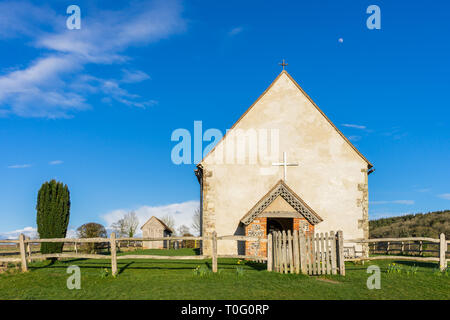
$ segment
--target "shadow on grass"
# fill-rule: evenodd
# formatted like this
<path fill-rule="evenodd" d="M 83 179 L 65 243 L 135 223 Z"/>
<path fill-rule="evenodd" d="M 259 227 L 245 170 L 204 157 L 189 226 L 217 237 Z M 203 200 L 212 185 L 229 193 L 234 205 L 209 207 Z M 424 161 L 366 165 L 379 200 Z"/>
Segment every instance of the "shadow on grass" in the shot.
<path fill-rule="evenodd" d="M 413 261 L 395 260 L 393 262 L 400 265 L 411 266 L 417 266 L 417 267 L 433 269 L 439 266 L 439 263 L 437 262 L 431 262 Z"/>
<path fill-rule="evenodd" d="M 128 263 L 124 266 L 120 267 L 119 271 L 118 272 L 119 275 L 123 273 L 125 270 L 126 269 L 135 262 L 130 262 Z"/>
<path fill-rule="evenodd" d="M 205 265 L 210 269 L 212 269 L 212 265 L 211 261 L 205 260 L 193 260 L 189 261 L 181 260 L 176 261 L 170 260 L 131 260 L 126 260 L 118 261 L 118 273 L 120 274 L 129 269 L 134 270 L 192 270 L 201 265 Z M 30 271 L 42 269 L 66 269 L 69 265 L 76 264 L 81 268 L 98 269 L 110 268 L 111 266 L 110 261 L 95 261 L 88 259 L 81 258 L 75 259 L 76 258 L 58 261 L 46 261 L 35 264 L 30 264 L 29 267 Z M 221 259 L 218 264 L 218 269 L 229 270 L 233 270 L 240 266 L 250 268 L 257 271 L 266 271 L 266 264 L 248 261 L 244 264 L 238 264 L 236 260 L 223 260 Z"/>
<path fill-rule="evenodd" d="M 415 261 L 403 260 L 398 260 L 392 259 L 394 260 L 380 260 L 383 261 L 378 264 L 376 260 L 374 261 L 366 261 L 365 264 L 358 263 L 346 262 L 346 269 L 350 271 L 357 271 L 366 270 L 371 265 L 377 265 L 384 271 L 388 269 L 388 264 L 394 264 L 405 267 L 414 267 L 414 266 L 431 271 L 438 267 L 438 263 L 436 262 Z M 426 270 L 422 270 L 422 272 L 426 272 Z"/>
<path fill-rule="evenodd" d="M 258 271 L 262 271 L 267 270 L 267 265 L 263 263 L 259 263 L 251 261 L 247 262 L 246 261 L 245 265 L 250 267 Z"/>

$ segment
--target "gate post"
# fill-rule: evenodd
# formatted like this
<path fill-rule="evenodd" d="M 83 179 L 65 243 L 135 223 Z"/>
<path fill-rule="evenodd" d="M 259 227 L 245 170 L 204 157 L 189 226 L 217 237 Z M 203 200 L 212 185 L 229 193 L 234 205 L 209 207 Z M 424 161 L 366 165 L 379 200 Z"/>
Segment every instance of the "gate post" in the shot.
<path fill-rule="evenodd" d="M 269 272 L 273 270 L 273 253 L 272 251 L 273 249 L 272 234 L 269 234 L 267 238 L 267 271 L 269 271 Z"/>
<path fill-rule="evenodd" d="M 445 235 L 446 234 L 442 233 L 440 235 L 440 253 L 439 257 L 440 265 L 440 269 L 441 271 L 445 271 L 447 267 L 446 256 L 447 245 Z"/>
<path fill-rule="evenodd" d="M 298 230 L 299 236 L 299 249 L 300 263 L 301 273 L 303 274 L 307 274 L 307 255 L 308 253 L 306 243 L 306 236 L 303 232 L 303 231 Z"/>
<path fill-rule="evenodd" d="M 217 271 L 217 234 L 215 230 L 212 234 L 212 270 L 215 274 Z"/>
<path fill-rule="evenodd" d="M 32 262 L 31 257 L 32 252 L 31 243 L 29 242 L 27 242 L 26 246 L 27 256 L 28 262 Z M 25 240 L 30 241 L 30 237 L 28 235 L 25 239 Z"/>
<path fill-rule="evenodd" d="M 294 230 L 293 233 L 293 259 L 295 271 L 296 275 L 300 273 L 300 258 L 299 239 L 299 232 L 298 230 Z"/>
<path fill-rule="evenodd" d="M 336 275 L 337 273 L 337 254 L 336 237 L 334 231 L 331 231 L 330 233 L 331 245 L 331 271 L 333 275 Z"/>
<path fill-rule="evenodd" d="M 337 252 L 337 262 L 339 270 L 339 274 L 345 276 L 345 271 L 344 252 L 343 233 L 342 231 L 338 231 L 337 234 L 336 242 Z"/>
<path fill-rule="evenodd" d="M 115 232 L 112 232 L 110 236 L 111 255 L 111 262 L 112 270 L 111 268 L 112 274 L 114 277 L 117 273 L 117 262 L 116 243 L 116 236 Z"/>
<path fill-rule="evenodd" d="M 28 271 L 27 264 L 26 253 L 25 244 L 24 242 L 25 238 L 24 234 L 20 234 L 19 239 L 19 245 L 21 260 L 21 266 L 22 272 L 26 272 Z"/>

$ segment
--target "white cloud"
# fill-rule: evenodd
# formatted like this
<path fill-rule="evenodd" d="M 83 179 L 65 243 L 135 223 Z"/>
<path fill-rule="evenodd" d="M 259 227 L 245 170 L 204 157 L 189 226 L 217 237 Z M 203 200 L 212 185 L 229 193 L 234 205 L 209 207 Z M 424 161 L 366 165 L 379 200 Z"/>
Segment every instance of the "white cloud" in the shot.
<path fill-rule="evenodd" d="M 132 71 L 124 69 L 123 71 L 122 69 L 123 75 L 121 82 L 126 83 L 134 83 L 139 82 L 150 79 L 150 76 L 144 72 L 139 70 Z"/>
<path fill-rule="evenodd" d="M 17 164 L 15 165 L 11 165 L 7 167 L 10 169 L 18 169 L 27 168 L 31 167 L 31 164 Z"/>
<path fill-rule="evenodd" d="M 349 136 L 348 139 L 351 141 L 357 141 L 361 140 L 362 137 L 357 135 L 351 135 L 353 136 Z"/>
<path fill-rule="evenodd" d="M 363 130 L 366 129 L 366 126 L 354 124 L 342 124 L 342 126 L 352 128 Z"/>
<path fill-rule="evenodd" d="M 106 223 L 107 228 L 110 228 L 112 224 L 122 218 L 127 213 L 131 211 L 135 212 L 139 220 L 138 232 L 141 233 L 140 227 L 150 218 L 154 216 L 161 218 L 166 215 L 171 215 L 175 221 L 175 229 L 182 225 L 185 225 L 190 228 L 192 224 L 192 218 L 195 210 L 199 208 L 199 201 L 188 201 L 186 202 L 157 206 L 143 206 L 133 209 L 120 209 L 114 210 L 101 216 Z"/>
<path fill-rule="evenodd" d="M 126 91 L 117 85 L 122 80 L 98 79 L 96 84 L 89 83 L 85 84 L 80 74 L 88 64 L 101 64 L 109 66 L 131 61 L 122 51 L 132 46 L 143 46 L 163 39 L 185 30 L 185 23 L 181 16 L 182 7 L 177 0 L 171 1 L 135 2 L 121 10 L 111 11 L 99 11 L 94 14 L 83 16 L 82 29 L 73 31 L 61 28 L 67 16 L 57 15 L 51 10 L 45 10 L 28 2 L 21 2 L 21 7 L 13 2 L 1 3 L 0 8 L 0 16 L 1 26 L 5 27 L 0 33 L 0 38 L 13 37 L 28 37 L 31 41 L 26 42 L 38 49 L 43 49 L 46 55 L 36 59 L 26 67 L 0 76 L 0 116 L 17 115 L 24 117 L 40 117 L 53 118 L 70 117 L 74 112 L 91 108 L 86 99 L 86 95 L 90 93 L 111 94 L 114 101 L 130 106 L 143 108 L 156 103 L 150 99 L 143 99 Z M 122 79 L 124 83 L 142 81 L 150 78 L 143 71 L 130 72 Z M 80 89 L 94 85 L 94 91 L 85 91 Z"/>
<path fill-rule="evenodd" d="M 240 33 L 244 30 L 243 27 L 236 27 L 232 29 L 228 32 L 229 37 L 230 36 L 234 36 Z"/>
<path fill-rule="evenodd" d="M 413 200 L 393 200 L 391 201 L 371 201 L 370 204 L 375 204 L 373 205 L 382 204 L 399 204 L 408 205 L 412 205 L 416 202 Z"/>
<path fill-rule="evenodd" d="M 27 1 L 15 1 L 4 1 L 0 3 L 0 38 L 6 39 L 19 37 L 22 36 L 31 36 L 36 34 L 37 30 L 36 26 L 39 25 L 44 29 L 57 27 L 60 22 L 64 22 L 63 17 L 58 17 L 54 10 L 46 5 L 37 6 Z"/>
<path fill-rule="evenodd" d="M 102 102 L 111 104 L 113 100 L 131 107 L 145 108 L 157 104 L 157 101 L 153 100 L 142 101 L 136 101 L 140 96 L 136 94 L 132 94 L 120 86 L 120 82 L 132 81 L 131 79 L 121 80 L 107 79 L 99 78 L 88 75 L 81 75 L 76 82 L 72 84 L 72 87 L 92 93 L 101 93 L 105 95 Z M 138 81 L 138 77 L 143 80 L 145 80 L 143 74 L 135 75 L 134 76 L 134 82 Z"/>
<path fill-rule="evenodd" d="M 20 229 L 12 231 L 0 233 L 0 239 L 6 239 L 10 240 L 12 239 L 16 240 L 22 233 L 26 236 L 30 237 L 30 238 L 34 239 L 38 238 L 38 235 L 37 228 L 29 226 L 22 229 Z M 71 229 L 67 230 L 66 238 L 76 238 L 77 234 L 75 229 Z"/>
<path fill-rule="evenodd" d="M 403 132 L 401 128 L 399 127 L 392 127 L 391 129 L 382 133 L 383 136 L 391 137 L 395 140 L 399 140 L 407 136 L 408 134 L 407 132 Z"/>
<path fill-rule="evenodd" d="M 66 234 L 66 238 L 78 238 L 78 235 L 76 229 L 68 229 Z"/>
<path fill-rule="evenodd" d="M 394 212 L 369 212 L 369 219 L 371 219 L 388 218 L 392 217 L 401 216 L 412 214 L 411 212 L 396 213 Z"/>
<path fill-rule="evenodd" d="M 446 193 L 438 195 L 438 197 L 446 200 L 450 200 L 450 193 Z"/>
<path fill-rule="evenodd" d="M 25 227 L 25 228 L 7 232 L 1 233 L 0 234 L 0 239 L 7 239 L 9 240 L 14 239 L 18 239 L 19 236 L 22 232 L 25 236 L 29 236 L 31 238 L 36 238 L 37 236 L 37 229 L 33 227 Z"/>
<path fill-rule="evenodd" d="M 59 165 L 65 163 L 63 161 L 59 160 L 55 160 L 48 163 L 51 165 Z"/>

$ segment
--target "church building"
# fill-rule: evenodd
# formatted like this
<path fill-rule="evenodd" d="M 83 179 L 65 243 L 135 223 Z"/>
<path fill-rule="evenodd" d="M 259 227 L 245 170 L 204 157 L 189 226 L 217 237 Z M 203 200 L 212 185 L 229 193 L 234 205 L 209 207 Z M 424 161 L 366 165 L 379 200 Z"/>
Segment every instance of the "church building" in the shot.
<path fill-rule="evenodd" d="M 273 231 L 301 230 L 308 234 L 342 230 L 345 239 L 368 239 L 368 176 L 373 170 L 372 165 L 352 144 L 321 110 L 289 74 L 284 69 L 266 90 L 240 118 L 197 166 L 195 172 L 200 185 L 201 233 L 206 236 L 216 230 L 218 236 L 227 235 L 245 235 L 263 237 Z M 218 242 L 218 254 L 228 254 L 266 255 L 266 244 L 223 240 Z M 203 245 L 203 254 L 210 254 L 210 244 L 206 240 Z M 366 254 L 366 248 L 361 246 L 357 248 L 360 254 Z"/>

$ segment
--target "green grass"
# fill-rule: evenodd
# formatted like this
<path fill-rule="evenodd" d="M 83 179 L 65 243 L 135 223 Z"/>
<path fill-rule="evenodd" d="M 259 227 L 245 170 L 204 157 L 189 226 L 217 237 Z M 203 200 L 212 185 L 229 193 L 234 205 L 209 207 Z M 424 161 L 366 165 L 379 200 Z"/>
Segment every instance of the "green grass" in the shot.
<path fill-rule="evenodd" d="M 31 263 L 28 273 L 0 274 L 0 299 L 445 299 L 450 300 L 450 276 L 439 275 L 435 272 L 436 264 L 430 263 L 396 262 L 403 269 L 402 273 L 386 273 L 390 261 L 379 261 L 362 264 L 346 263 L 346 276 L 311 277 L 302 275 L 281 274 L 265 271 L 265 265 L 248 262 L 240 263 L 235 259 L 219 259 L 219 274 L 194 275 L 194 269 L 200 266 L 210 267 L 210 261 L 181 260 L 177 261 L 165 260 L 118 260 L 119 275 L 114 279 L 110 274 L 104 277 L 104 268 L 110 269 L 110 260 L 80 260 L 72 259 L 53 263 L 49 261 Z M 368 276 L 366 269 L 371 263 L 381 267 L 381 290 L 367 290 L 366 283 Z M 70 275 L 66 273 L 66 268 L 71 265 L 81 266 L 82 277 L 80 290 L 68 290 L 66 286 L 67 279 Z M 195 255 L 192 249 L 178 250 L 142 250 L 120 254 Z M 419 267 L 415 275 L 407 275 L 405 271 L 414 264 Z M 236 269 L 242 266 L 238 276 Z"/>

